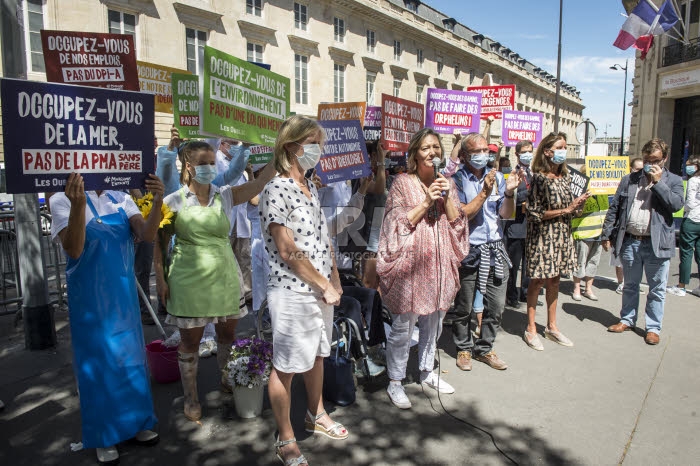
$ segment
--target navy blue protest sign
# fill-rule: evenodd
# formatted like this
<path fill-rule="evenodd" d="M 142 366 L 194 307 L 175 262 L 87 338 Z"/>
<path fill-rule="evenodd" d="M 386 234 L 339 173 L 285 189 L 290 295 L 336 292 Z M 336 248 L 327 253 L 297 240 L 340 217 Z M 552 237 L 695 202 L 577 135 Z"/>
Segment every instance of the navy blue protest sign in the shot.
<path fill-rule="evenodd" d="M 83 175 L 86 190 L 143 188 L 146 175 L 154 172 L 154 100 L 152 95 L 135 92 L 112 90 L 90 87 L 0 79 L 0 91 L 7 187 L 7 193 L 63 192 L 69 173 L 76 172 Z"/>
<path fill-rule="evenodd" d="M 370 174 L 371 170 L 362 128 L 358 120 L 339 120 L 335 121 L 318 121 L 325 134 L 325 142 L 322 156 L 316 168 L 317 173 L 321 180 L 325 184 L 364 177 Z"/>

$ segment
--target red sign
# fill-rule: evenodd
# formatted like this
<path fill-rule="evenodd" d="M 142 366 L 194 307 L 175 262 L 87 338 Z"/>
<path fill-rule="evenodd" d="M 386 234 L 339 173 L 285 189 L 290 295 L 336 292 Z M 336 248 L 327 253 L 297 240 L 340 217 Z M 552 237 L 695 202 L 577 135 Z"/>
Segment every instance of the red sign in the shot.
<path fill-rule="evenodd" d="M 41 38 L 48 82 L 62 83 L 124 90 L 139 91 L 139 82 L 135 48 L 133 36 L 126 34 L 89 33 L 81 32 L 45 30 L 41 30 Z"/>
<path fill-rule="evenodd" d="M 515 110 L 515 85 L 503 85 L 501 86 L 470 86 L 466 89 L 469 91 L 479 92 L 482 94 L 481 109 L 481 119 L 484 120 L 491 116 L 497 119 L 501 119 L 503 110 Z"/>
<path fill-rule="evenodd" d="M 418 103 L 384 94 L 382 94 L 382 109 L 381 142 L 385 150 L 403 152 L 407 150 L 412 136 L 423 127 L 424 121 L 424 105 Z"/>

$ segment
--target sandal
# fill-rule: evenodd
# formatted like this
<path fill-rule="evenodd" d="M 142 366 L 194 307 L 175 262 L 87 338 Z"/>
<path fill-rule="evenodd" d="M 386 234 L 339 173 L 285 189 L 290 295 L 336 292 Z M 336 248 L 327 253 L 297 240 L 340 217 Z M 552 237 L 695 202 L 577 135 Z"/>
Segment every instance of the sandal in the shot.
<path fill-rule="evenodd" d="M 319 433 L 336 440 L 343 440 L 348 438 L 349 433 L 345 427 L 341 424 L 336 422 L 331 427 L 327 428 L 317 423 L 320 418 L 327 414 L 325 410 L 315 416 L 307 409 L 307 416 L 305 419 L 305 431 L 311 433 Z"/>
<path fill-rule="evenodd" d="M 291 458 L 285 461 L 283 455 L 282 457 L 281 449 L 283 446 L 297 442 L 295 437 L 291 438 L 292 439 L 281 441 L 277 440 L 274 446 L 276 450 L 276 455 L 279 460 L 286 466 L 298 466 L 302 464 L 309 464 L 304 455 L 293 458 Z"/>

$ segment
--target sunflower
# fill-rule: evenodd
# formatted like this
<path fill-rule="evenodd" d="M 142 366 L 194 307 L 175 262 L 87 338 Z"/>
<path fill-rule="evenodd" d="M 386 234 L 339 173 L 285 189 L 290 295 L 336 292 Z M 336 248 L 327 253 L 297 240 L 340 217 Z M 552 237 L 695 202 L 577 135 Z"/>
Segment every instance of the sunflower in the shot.
<path fill-rule="evenodd" d="M 161 207 L 161 218 L 162 218 L 160 223 L 159 228 L 163 228 L 167 225 L 170 225 L 174 220 L 174 212 L 169 208 L 167 204 L 163 203 Z"/>

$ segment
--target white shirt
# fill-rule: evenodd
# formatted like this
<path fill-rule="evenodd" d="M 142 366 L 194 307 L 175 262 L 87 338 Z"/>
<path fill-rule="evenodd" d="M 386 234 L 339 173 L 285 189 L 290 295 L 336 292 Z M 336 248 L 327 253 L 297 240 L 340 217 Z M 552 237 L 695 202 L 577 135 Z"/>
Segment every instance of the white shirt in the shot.
<path fill-rule="evenodd" d="M 311 199 L 307 198 L 292 178 L 274 177 L 265 187 L 260 196 L 259 210 L 265 247 L 269 260 L 270 272 L 267 287 L 287 289 L 298 292 L 313 292 L 309 285 L 300 280 L 281 257 L 275 242 L 268 229 L 273 222 L 288 228 L 292 231 L 294 241 L 304 258 L 308 259 L 319 273 L 330 280 L 332 264 L 331 249 L 327 223 L 320 204 L 318 193 L 314 184 L 307 182 L 311 195 Z"/>
<path fill-rule="evenodd" d="M 235 227 L 236 229 L 237 236 L 241 238 L 250 238 L 251 234 L 251 228 L 250 223 L 247 218 L 246 206 L 242 203 L 241 205 L 233 207 L 233 211 L 229 215 L 233 222 L 230 233 L 230 235 Z M 226 156 L 220 149 L 216 154 L 216 165 L 218 173 L 223 173 L 227 171 L 232 160 L 232 159 Z M 243 174 L 233 186 L 238 186 L 247 182 L 247 174 L 244 172 Z"/>
<path fill-rule="evenodd" d="M 120 207 L 124 210 L 128 218 L 141 213 L 131 197 L 124 192 L 114 191 L 103 191 L 98 198 L 96 191 L 87 191 L 86 194 L 92 202 L 99 216 L 104 216 L 117 213 Z M 71 204 L 65 193 L 59 192 L 52 196 L 50 200 L 50 206 L 52 218 L 51 227 L 51 235 L 54 242 L 59 233 L 68 226 Z M 94 217 L 89 205 L 86 204 L 85 224 L 87 225 Z M 108 193 L 118 202 L 114 204 L 107 194 Z"/>
<path fill-rule="evenodd" d="M 700 176 L 694 176 L 689 178 L 687 182 L 686 201 L 685 205 L 684 216 L 695 222 L 700 223 Z"/>
<path fill-rule="evenodd" d="M 182 209 L 183 205 L 181 191 L 184 191 L 186 206 L 190 207 L 195 206 L 201 206 L 197 197 L 186 185 L 179 190 L 169 195 L 164 198 L 164 203 L 169 207 L 171 211 L 176 212 Z M 218 187 L 214 184 L 210 185 L 209 198 L 207 206 L 212 207 L 214 200 L 215 193 L 221 193 L 222 208 L 231 224 L 233 220 L 231 215 L 233 206 L 233 194 L 231 190 L 231 186 Z"/>

